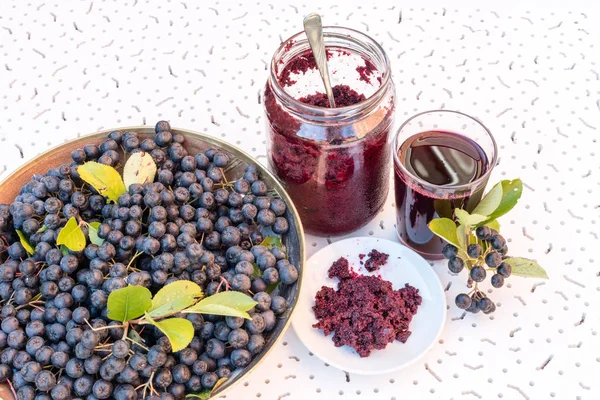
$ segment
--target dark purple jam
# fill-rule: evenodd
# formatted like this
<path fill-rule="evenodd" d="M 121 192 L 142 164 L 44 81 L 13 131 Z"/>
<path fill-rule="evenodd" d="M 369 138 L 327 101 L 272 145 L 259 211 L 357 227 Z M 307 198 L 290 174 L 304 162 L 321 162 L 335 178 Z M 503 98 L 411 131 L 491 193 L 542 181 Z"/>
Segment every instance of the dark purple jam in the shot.
<path fill-rule="evenodd" d="M 374 272 L 379 270 L 381 266 L 386 265 L 389 255 L 385 253 L 380 252 L 374 248 L 368 255 L 369 258 L 364 262 L 365 269 L 370 272 Z"/>
<path fill-rule="evenodd" d="M 307 232 L 320 235 L 339 235 L 351 232 L 363 226 L 371 220 L 382 207 L 388 194 L 388 179 L 390 159 L 388 143 L 392 109 L 387 111 L 388 115 L 377 117 L 382 119 L 363 138 L 347 137 L 348 126 L 332 126 L 327 128 L 327 141 L 317 141 L 299 136 L 299 131 L 313 128 L 303 124 L 280 106 L 268 85 L 265 91 L 265 106 L 269 127 L 269 161 L 271 168 L 283 182 L 300 214 L 303 225 Z M 335 86 L 336 105 L 342 106 L 351 105 L 364 100 L 364 96 L 344 85 Z M 327 106 L 327 99 L 324 94 L 318 93 L 298 100 L 318 106 Z"/>
<path fill-rule="evenodd" d="M 360 94 L 346 85 L 337 85 L 332 88 L 332 90 L 336 107 L 344 107 L 353 105 L 365 100 L 366 98 L 364 94 Z M 327 95 L 324 93 L 315 93 L 317 94 L 308 95 L 297 100 L 303 103 L 315 106 L 327 108 L 330 107 Z"/>
<path fill-rule="evenodd" d="M 318 321 L 313 327 L 323 330 L 326 336 L 333 332 L 332 340 L 337 348 L 346 345 L 354 348 L 361 357 L 368 357 L 374 349 L 383 349 L 395 340 L 405 343 L 411 333 L 408 326 L 422 301 L 417 289 L 407 284 L 402 289 L 394 290 L 390 282 L 375 276 L 367 276 L 359 275 L 354 272 L 346 259 L 342 257 L 331 265 L 328 273 L 329 277 L 340 279 L 337 290 L 324 286 L 317 293 L 313 310 Z"/>
<path fill-rule="evenodd" d="M 411 137 L 402 144 L 398 152 L 399 160 L 410 174 L 430 184 L 438 186 L 454 186 L 468 184 L 477 180 L 487 172 L 488 162 L 486 154 L 478 144 L 465 136 L 449 132 L 429 131 Z M 481 198 L 485 184 L 480 185 L 472 191 L 463 191 L 447 198 L 438 198 L 413 182 L 413 177 L 404 175 L 396 166 L 395 181 L 395 197 L 397 213 L 397 230 L 401 240 L 414 249 L 427 254 L 440 254 L 445 242 L 430 231 L 428 225 L 431 220 L 438 217 L 452 218 L 455 207 L 471 211 Z"/>

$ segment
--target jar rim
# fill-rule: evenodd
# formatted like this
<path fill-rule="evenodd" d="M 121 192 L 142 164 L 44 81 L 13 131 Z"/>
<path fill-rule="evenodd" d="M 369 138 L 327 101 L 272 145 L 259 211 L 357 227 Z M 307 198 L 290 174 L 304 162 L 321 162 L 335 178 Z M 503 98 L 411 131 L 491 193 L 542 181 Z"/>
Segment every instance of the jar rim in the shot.
<path fill-rule="evenodd" d="M 376 106 L 378 101 L 383 98 L 388 89 L 391 79 L 391 70 L 389 58 L 380 44 L 368 35 L 359 31 L 349 28 L 337 26 L 323 26 L 323 32 L 324 42 L 328 38 L 349 39 L 355 39 L 367 53 L 373 54 L 380 59 L 384 67 L 381 84 L 373 94 L 361 102 L 347 106 L 333 108 L 319 107 L 301 102 L 285 91 L 281 85 L 277 75 L 278 63 L 282 55 L 289 50 L 289 45 L 305 44 L 310 49 L 304 31 L 298 32 L 282 42 L 275 52 L 271 60 L 269 79 L 272 90 L 279 100 L 284 102 L 295 111 L 304 116 L 310 115 L 315 120 L 343 119 L 351 117 L 358 111 L 367 110 Z M 367 47 L 365 43 L 372 47 Z"/>
<path fill-rule="evenodd" d="M 496 166 L 498 158 L 498 149 L 496 141 L 490 130 L 478 119 L 460 111 L 440 109 L 434 109 L 417 113 L 406 120 L 397 130 L 392 144 L 394 169 L 399 168 L 401 172 L 409 177 L 422 187 L 434 190 L 450 191 L 463 190 L 469 190 L 488 180 L 494 167 Z M 398 154 L 399 143 L 398 142 L 399 134 L 405 126 L 418 117 L 432 113 L 456 114 L 469 119 L 475 122 L 485 131 L 491 142 L 493 150 L 493 154 L 488 163 L 489 167 L 485 173 L 475 180 L 469 183 L 454 185 L 437 185 L 430 183 L 410 172 L 400 160 Z"/>

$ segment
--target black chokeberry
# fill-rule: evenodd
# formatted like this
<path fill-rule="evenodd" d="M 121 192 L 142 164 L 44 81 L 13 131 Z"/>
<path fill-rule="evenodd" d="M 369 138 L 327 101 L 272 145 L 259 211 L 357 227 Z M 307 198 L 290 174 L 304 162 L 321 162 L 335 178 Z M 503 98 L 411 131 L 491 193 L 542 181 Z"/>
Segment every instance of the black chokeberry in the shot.
<path fill-rule="evenodd" d="M 468 312 L 474 313 L 478 313 L 480 310 L 478 303 L 478 301 L 472 296 L 470 299 L 470 304 L 465 310 Z"/>
<path fill-rule="evenodd" d="M 470 258 L 478 258 L 481 256 L 482 252 L 482 248 L 480 244 L 469 244 L 467 248 L 467 253 Z"/>
<path fill-rule="evenodd" d="M 470 278 L 474 281 L 479 283 L 485 280 L 486 275 L 486 271 L 484 267 L 480 266 L 474 266 L 470 271 Z"/>
<path fill-rule="evenodd" d="M 493 287 L 498 288 L 502 287 L 504 283 L 504 278 L 502 275 L 498 274 L 494 274 L 491 279 L 491 282 Z"/>
<path fill-rule="evenodd" d="M 502 262 L 502 256 L 498 253 L 496 251 L 492 251 L 485 256 L 485 263 L 491 268 L 495 268 L 499 266 Z"/>
<path fill-rule="evenodd" d="M 495 309 L 495 305 L 494 304 L 489 298 L 485 297 L 484 297 L 479 300 L 478 301 L 478 308 L 486 314 L 490 313 L 491 312 Z"/>
<path fill-rule="evenodd" d="M 476 230 L 476 235 L 478 239 L 483 240 L 489 240 L 491 236 L 492 232 L 490 228 L 486 226 L 481 226 L 483 227 L 478 227 Z"/>
<path fill-rule="evenodd" d="M 492 247 L 496 250 L 500 250 L 506 245 L 506 241 L 505 240 L 501 235 L 497 234 L 497 235 L 492 236 L 490 240 L 489 241 Z"/>
<path fill-rule="evenodd" d="M 497 269 L 497 273 L 503 277 L 506 278 L 510 277 L 511 273 L 512 273 L 512 269 L 511 265 L 506 262 L 502 262 L 498 267 Z"/>
<path fill-rule="evenodd" d="M 464 260 L 458 256 L 454 256 L 449 259 L 448 264 L 448 268 L 451 272 L 456 273 L 458 273 L 462 271 L 464 267 Z"/>
<path fill-rule="evenodd" d="M 457 256 L 458 252 L 458 251 L 457 247 L 451 244 L 448 244 L 443 248 L 442 253 L 445 258 L 449 260 Z"/>

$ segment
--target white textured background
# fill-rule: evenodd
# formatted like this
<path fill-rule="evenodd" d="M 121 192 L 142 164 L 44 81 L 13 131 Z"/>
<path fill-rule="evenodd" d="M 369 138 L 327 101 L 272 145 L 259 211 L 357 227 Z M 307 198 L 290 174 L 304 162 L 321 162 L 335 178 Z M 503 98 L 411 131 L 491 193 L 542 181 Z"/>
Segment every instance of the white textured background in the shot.
<path fill-rule="evenodd" d="M 527 185 L 519 206 L 501 221 L 512 253 L 538 259 L 552 277 L 548 282 L 511 278 L 508 286 L 489 294 L 500 305 L 494 315 L 464 315 L 452 305 L 441 341 L 421 360 L 409 369 L 381 377 L 346 376 L 312 356 L 290 329 L 283 344 L 245 382 L 227 394 L 228 399 L 518 399 L 600 399 L 600 339 L 600 257 L 598 253 L 600 228 L 600 68 L 598 18 L 587 10 L 567 11 L 571 2 L 563 2 L 560 10 L 526 9 L 521 2 L 496 2 L 481 10 L 445 7 L 411 8 L 382 2 L 373 7 L 310 1 L 288 6 L 278 1 L 221 2 L 120 0 L 116 1 L 2 1 L 0 7 L 0 179 L 38 153 L 75 136 L 104 128 L 152 123 L 167 118 L 174 125 L 220 136 L 259 157 L 265 151 L 260 91 L 267 77 L 266 65 L 281 40 L 300 30 L 302 15 L 315 10 L 322 13 L 326 24 L 337 24 L 363 30 L 380 40 L 392 61 L 398 101 L 397 123 L 416 112 L 434 108 L 455 108 L 478 117 L 489 126 L 499 142 L 501 160 L 491 179 L 521 177 Z M 383 213 L 358 234 L 394 238 L 394 213 L 391 197 Z M 465 290 L 465 276 L 451 276 L 441 263 L 434 265 L 452 302 L 456 294 Z M 327 244 L 327 239 L 308 237 L 309 255 Z"/>

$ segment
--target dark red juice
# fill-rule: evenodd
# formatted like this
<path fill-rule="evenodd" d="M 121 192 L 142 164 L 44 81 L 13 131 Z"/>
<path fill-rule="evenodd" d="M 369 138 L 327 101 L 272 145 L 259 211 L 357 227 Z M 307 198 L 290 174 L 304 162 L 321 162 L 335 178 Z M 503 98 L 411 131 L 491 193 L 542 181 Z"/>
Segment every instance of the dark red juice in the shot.
<path fill-rule="evenodd" d="M 488 159 L 482 148 L 474 141 L 464 136 L 454 133 L 442 131 L 427 131 L 408 138 L 398 149 L 398 158 L 407 171 L 403 171 L 395 165 L 395 194 L 397 214 L 397 231 L 400 239 L 412 248 L 432 258 L 439 258 L 445 242 L 436 236 L 429 230 L 428 225 L 431 220 L 438 217 L 452 218 L 454 208 L 461 208 L 471 212 L 481 198 L 486 182 L 479 182 L 475 185 L 471 185 L 488 171 Z"/>

